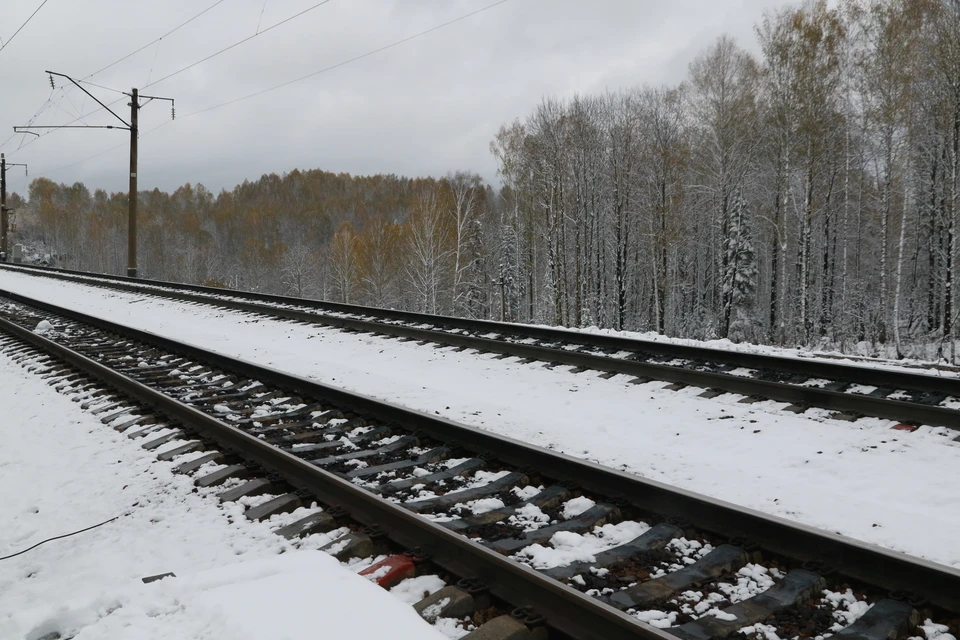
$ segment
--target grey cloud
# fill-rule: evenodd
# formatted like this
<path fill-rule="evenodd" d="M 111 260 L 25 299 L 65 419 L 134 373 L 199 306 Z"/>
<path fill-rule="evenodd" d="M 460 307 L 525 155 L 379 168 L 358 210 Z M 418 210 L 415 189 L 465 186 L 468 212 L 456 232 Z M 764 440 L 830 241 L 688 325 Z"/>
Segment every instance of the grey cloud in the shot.
<path fill-rule="evenodd" d="M 746 47 L 755 48 L 752 29 L 764 11 L 788 4 L 782 0 L 656 2 L 649 0 L 515 0 L 398 47 L 270 93 L 192 117 L 188 114 L 324 68 L 487 5 L 492 0 L 333 0 L 326 5 L 145 91 L 177 98 L 178 121 L 169 124 L 169 106 L 156 102 L 142 109 L 140 188 L 173 189 L 186 182 L 202 183 L 215 192 L 264 173 L 310 168 L 368 174 L 439 175 L 466 168 L 493 180 L 496 166 L 487 145 L 500 124 L 524 116 L 546 95 L 566 96 L 631 86 L 680 82 L 693 55 L 722 33 L 731 33 Z M 0 56 L 5 90 L 0 106 L 0 133 L 27 121 L 51 94 L 44 68 L 82 77 L 145 44 L 213 2 L 193 0 L 57 2 L 50 2 Z M 316 3 L 312 0 L 228 0 L 169 38 L 91 79 L 121 90 L 142 86 L 254 33 L 263 8 L 263 29 Z M 2 149 L 11 161 L 30 163 L 31 175 L 115 191 L 126 189 L 126 133 L 121 131 L 60 131 L 35 141 L 15 137 Z M 37 123 L 63 124 L 94 103 L 73 89 L 46 110 Z M 4 39 L 36 6 L 32 2 L 4 7 Z M 86 120 L 91 124 L 112 124 L 109 114 L 100 113 Z M 116 93 L 90 88 L 100 99 L 115 100 Z M 124 100 L 116 105 L 121 116 L 129 116 Z M 11 189 L 22 190 L 20 178 L 11 177 Z M 86 159 L 114 146 L 120 147 L 97 158 Z"/>

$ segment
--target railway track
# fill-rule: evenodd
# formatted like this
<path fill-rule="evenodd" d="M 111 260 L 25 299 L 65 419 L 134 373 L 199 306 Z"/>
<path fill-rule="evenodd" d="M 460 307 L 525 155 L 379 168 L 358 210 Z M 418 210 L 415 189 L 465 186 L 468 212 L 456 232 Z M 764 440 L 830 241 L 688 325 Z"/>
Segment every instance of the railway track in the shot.
<path fill-rule="evenodd" d="M 728 393 L 743 396 L 740 401 L 748 404 L 768 400 L 788 403 L 787 409 L 799 414 L 810 408 L 828 409 L 836 419 L 851 420 L 866 416 L 893 420 L 911 426 L 928 425 L 960 430 L 960 378 L 846 365 L 819 360 L 779 357 L 583 333 L 564 330 L 380 309 L 188 285 L 21 266 L 4 268 L 147 295 L 332 327 L 351 332 L 359 332 L 494 353 L 528 362 L 543 361 L 547 367 L 570 366 L 575 371 L 597 370 L 609 377 L 620 374 L 633 377 L 633 382 L 666 381 L 676 390 L 689 386 L 701 387 L 706 398 Z"/>
<path fill-rule="evenodd" d="M 408 554 L 463 582 L 451 587 L 445 600 L 432 603 L 435 615 L 446 606 L 487 607 L 500 614 L 487 623 L 486 638 L 687 638 L 756 637 L 816 637 L 831 633 L 848 639 L 893 640 L 920 635 L 916 625 L 927 619 L 956 628 L 960 609 L 960 571 L 888 551 L 386 403 L 27 298 L 13 295 L 0 300 L 0 330 L 7 335 L 0 348 L 11 355 L 41 349 L 49 360 L 70 368 L 54 379 L 75 392 L 93 394 L 105 384 L 115 393 L 93 406 L 113 428 L 147 439 L 148 448 L 179 442 L 166 456 L 194 455 L 180 470 L 198 472 L 196 482 L 204 486 L 227 482 L 222 500 L 266 494 L 247 516 L 259 518 L 316 499 L 326 508 L 281 532 L 291 536 L 333 528 L 346 517 L 357 524 L 328 550 L 337 554 L 373 554 L 385 535 L 393 549 L 390 562 L 404 564 L 398 549 L 419 550 Z"/>

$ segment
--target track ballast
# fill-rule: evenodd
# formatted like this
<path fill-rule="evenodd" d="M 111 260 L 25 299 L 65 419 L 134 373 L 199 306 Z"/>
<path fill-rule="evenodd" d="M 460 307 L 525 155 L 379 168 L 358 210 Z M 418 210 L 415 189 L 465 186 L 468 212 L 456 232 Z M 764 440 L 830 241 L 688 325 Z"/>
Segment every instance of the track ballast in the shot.
<path fill-rule="evenodd" d="M 960 572 L 865 545 L 470 428 L 18 296 L 2 307 L 4 329 L 99 378 L 177 422 L 169 437 L 191 429 L 247 461 L 219 468 L 220 475 L 251 476 L 251 468 L 265 472 L 234 491 L 275 491 L 280 484 L 292 490 L 277 492 L 279 502 L 314 495 L 327 505 L 341 507 L 360 523 L 381 526 L 386 535 L 405 548 L 419 547 L 452 575 L 481 579 L 497 598 L 512 605 L 533 605 L 528 622 L 535 626 L 541 615 L 553 633 L 578 637 L 664 637 L 662 632 L 638 623 L 651 611 L 675 613 L 670 633 L 689 638 L 724 637 L 753 622 L 772 623 L 786 637 L 823 635 L 835 621 L 815 604 L 825 587 L 875 604 L 873 612 L 839 634 L 867 638 L 910 633 L 920 617 L 955 616 L 960 608 Z M 601 551 L 591 561 L 533 571 L 525 564 L 536 564 L 536 546 L 545 547 L 556 533 L 588 535 L 604 525 L 634 530 L 637 535 Z M 713 603 L 722 615 L 697 616 L 697 602 Z M 44 339 L 32 331 L 44 319 L 55 327 Z M 755 577 L 741 600 L 744 573 Z M 348 544 L 365 544 L 362 530 Z"/>
<path fill-rule="evenodd" d="M 742 396 L 741 403 L 754 403 L 767 400 L 789 403 L 787 409 L 798 414 L 809 408 L 827 409 L 837 419 L 852 420 L 867 416 L 893 420 L 910 426 L 929 425 L 960 430 L 960 378 L 840 364 L 813 358 L 791 358 L 585 333 L 561 329 L 440 316 L 182 284 L 34 267 L 1 265 L 5 268 L 37 275 L 288 320 L 334 327 L 339 329 L 501 354 L 528 362 L 541 361 L 548 367 L 566 365 L 577 371 L 598 370 L 611 377 L 618 374 L 632 376 L 635 383 L 661 379 L 677 390 L 690 386 L 703 388 L 704 398 L 730 393 Z"/>

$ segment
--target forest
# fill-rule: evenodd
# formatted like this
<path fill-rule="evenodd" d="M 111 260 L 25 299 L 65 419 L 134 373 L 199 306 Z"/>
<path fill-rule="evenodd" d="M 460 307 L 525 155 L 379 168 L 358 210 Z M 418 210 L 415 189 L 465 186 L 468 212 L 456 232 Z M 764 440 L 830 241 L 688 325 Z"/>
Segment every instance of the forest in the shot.
<path fill-rule="evenodd" d="M 443 314 L 567 326 L 655 332 L 669 336 L 836 349 L 851 353 L 954 360 L 959 303 L 954 295 L 960 213 L 960 0 L 843 0 L 811 2 L 763 15 L 755 28 L 757 55 L 725 35 L 706 46 L 691 63 L 684 81 L 674 86 L 641 86 L 566 98 L 544 97 L 529 113 L 492 131 L 490 150 L 499 163 L 498 184 L 490 185 L 472 171 L 452 171 L 444 177 L 355 176 L 318 170 L 271 174 L 214 195 L 201 185 L 139 192 L 141 276 Z M 17 211 L 13 242 L 22 243 L 55 266 L 119 274 L 125 273 L 127 195 L 37 178 L 30 183 L 27 199 L 10 198 Z"/>

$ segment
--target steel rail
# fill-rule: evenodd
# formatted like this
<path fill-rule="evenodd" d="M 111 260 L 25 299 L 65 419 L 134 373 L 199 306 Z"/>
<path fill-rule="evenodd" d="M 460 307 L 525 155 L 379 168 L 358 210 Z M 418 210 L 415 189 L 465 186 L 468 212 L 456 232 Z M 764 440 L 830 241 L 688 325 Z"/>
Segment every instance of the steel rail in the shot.
<path fill-rule="evenodd" d="M 575 482 L 586 490 L 613 498 L 621 498 L 648 512 L 688 520 L 696 528 L 728 538 L 746 538 L 769 552 L 802 562 L 818 560 L 846 576 L 886 590 L 912 592 L 951 612 L 960 613 L 960 570 L 872 545 L 647 479 L 417 411 L 183 343 L 106 320 L 16 295 L 13 300 L 140 342 L 332 404 L 407 430 L 418 430 L 440 441 L 455 442 L 474 452 L 490 452 L 501 461 L 519 467 L 534 467 L 547 477 Z M 243 446 L 248 455 L 264 461 L 265 466 L 289 465 L 297 480 L 323 472 L 252 437 L 206 416 L 208 428 L 226 428 L 231 447 Z M 349 500 L 356 499 L 369 510 L 361 520 L 369 519 L 380 499 L 343 481 L 330 485 L 343 493 L 330 494 L 331 502 L 350 508 Z M 459 553 L 462 548 L 446 537 L 443 542 L 416 543 L 443 558 Z M 151 404 L 166 402 L 167 397 L 131 381 L 123 384 L 140 394 Z M 532 595 L 525 600 L 548 612 L 550 594 L 563 593 L 543 584 L 536 601 Z M 394 515 L 380 523 L 396 522 L 412 531 L 416 528 L 410 515 Z M 186 406 L 178 416 L 205 416 Z M 529 577 L 525 570 L 511 575 L 510 580 Z M 462 547 L 465 559 L 475 545 Z M 18 335 L 34 335 L 18 327 Z M 617 637 L 609 634 L 583 637 Z M 454 563 L 466 560 L 449 558 Z M 617 628 L 620 618 L 611 623 Z M 63 346 L 57 352 L 69 352 Z"/>
<path fill-rule="evenodd" d="M 429 554 L 432 562 L 454 575 L 479 578 L 487 585 L 491 593 L 507 602 L 523 606 L 529 605 L 546 618 L 548 625 L 568 636 L 584 640 L 647 638 L 651 640 L 670 640 L 674 637 L 519 563 L 360 488 L 341 478 L 117 372 L 78 353 L 0 317 L 0 329 L 98 379 L 110 387 L 180 423 L 185 427 L 262 465 L 265 469 L 282 474 L 292 485 L 308 490 L 324 503 L 345 508 L 354 519 L 367 526 L 380 525 L 397 544 L 410 548 L 419 547 Z"/>
<path fill-rule="evenodd" d="M 759 370 L 767 370 L 809 377 L 851 382 L 880 387 L 932 391 L 960 396 L 960 378 L 920 374 L 805 359 L 758 354 L 631 338 L 585 333 L 568 329 L 426 314 L 415 312 L 371 307 L 157 280 L 151 280 L 29 265 L 0 265 L 2 269 L 27 271 L 54 278 L 76 280 L 68 275 L 102 281 L 112 288 L 194 302 L 199 302 L 244 311 L 333 325 L 336 319 L 302 311 L 281 308 L 272 305 L 291 305 L 315 309 L 319 312 L 373 316 L 399 322 L 440 325 L 463 330 L 500 334 L 546 341 L 575 343 L 591 347 L 697 361 L 704 361 Z M 361 330 L 391 333 L 396 326 L 380 322 L 354 320 L 367 323 Z M 258 305 L 238 300 L 226 300 L 223 296 L 267 303 Z M 454 335 L 443 331 L 424 329 L 434 336 Z"/>
<path fill-rule="evenodd" d="M 191 302 L 199 302 L 242 311 L 276 315 L 287 319 L 324 324 L 339 328 L 365 332 L 387 333 L 393 336 L 442 343 L 447 345 L 497 353 L 565 365 L 695 386 L 801 405 L 813 406 L 835 411 L 948 428 L 960 431 L 960 411 L 944 407 L 913 402 L 776 382 L 728 374 L 605 356 L 566 349 L 533 345 L 441 331 L 406 325 L 386 324 L 360 319 L 329 316 L 319 317 L 313 313 L 288 309 L 280 309 L 232 300 L 218 300 L 170 290 L 165 296 Z M 946 383 L 946 379 L 913 375 L 923 381 Z M 0 290 L 0 294 L 17 300 L 17 294 Z M 960 381 L 949 381 L 957 387 L 954 392 L 960 395 Z M 142 288 L 132 286 L 140 292 Z"/>

